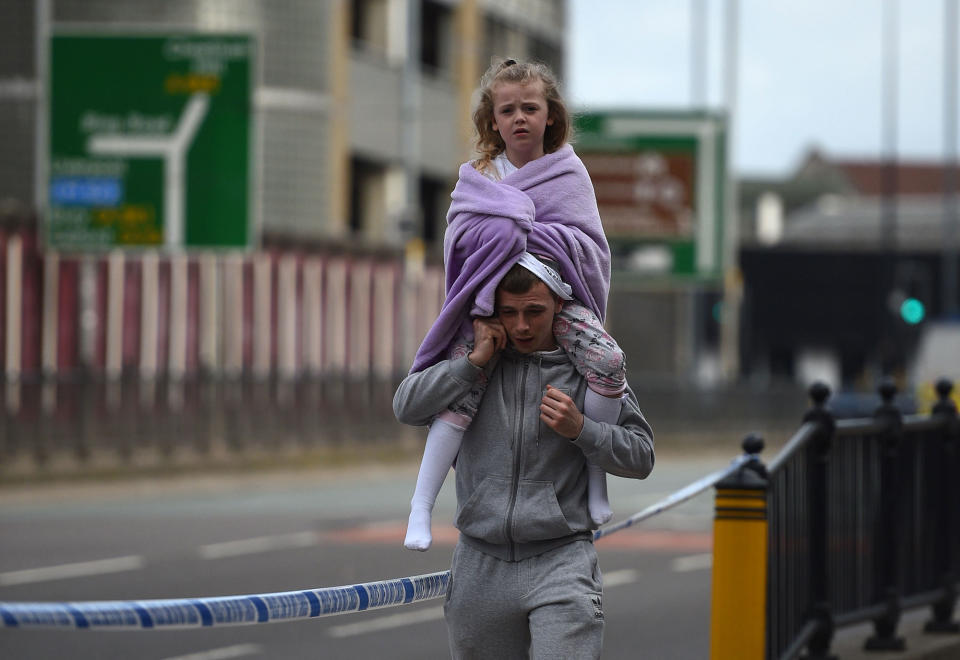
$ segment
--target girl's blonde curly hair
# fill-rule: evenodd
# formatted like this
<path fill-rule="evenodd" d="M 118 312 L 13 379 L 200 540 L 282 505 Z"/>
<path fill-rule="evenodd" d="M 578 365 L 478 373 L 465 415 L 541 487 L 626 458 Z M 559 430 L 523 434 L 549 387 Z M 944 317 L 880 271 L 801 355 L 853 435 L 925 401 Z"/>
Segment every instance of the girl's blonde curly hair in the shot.
<path fill-rule="evenodd" d="M 523 62 L 512 59 L 496 60 L 481 78 L 479 90 L 479 102 L 473 114 L 473 120 L 476 133 L 476 149 L 480 156 L 474 163 L 475 168 L 482 171 L 489 169 L 492 159 L 504 151 L 506 146 L 500 134 L 493 129 L 494 114 L 493 101 L 493 88 L 500 83 L 517 83 L 524 84 L 538 79 L 542 82 L 548 109 L 548 119 L 554 120 L 546 128 L 544 135 L 544 153 L 553 153 L 570 140 L 572 131 L 571 116 L 560 94 L 558 79 L 546 64 L 535 62 Z"/>

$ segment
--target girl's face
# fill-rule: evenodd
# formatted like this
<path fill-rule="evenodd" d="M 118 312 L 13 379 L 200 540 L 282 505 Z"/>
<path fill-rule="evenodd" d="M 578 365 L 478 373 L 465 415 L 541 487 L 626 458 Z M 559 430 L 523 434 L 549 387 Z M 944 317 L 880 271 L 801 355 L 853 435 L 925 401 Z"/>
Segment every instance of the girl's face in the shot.
<path fill-rule="evenodd" d="M 553 125 L 553 119 L 548 118 L 548 105 L 543 89 L 543 82 L 539 79 L 526 83 L 502 82 L 493 87 L 493 129 L 500 134 L 506 146 L 506 157 L 518 168 L 544 155 L 544 134 L 547 126 Z"/>

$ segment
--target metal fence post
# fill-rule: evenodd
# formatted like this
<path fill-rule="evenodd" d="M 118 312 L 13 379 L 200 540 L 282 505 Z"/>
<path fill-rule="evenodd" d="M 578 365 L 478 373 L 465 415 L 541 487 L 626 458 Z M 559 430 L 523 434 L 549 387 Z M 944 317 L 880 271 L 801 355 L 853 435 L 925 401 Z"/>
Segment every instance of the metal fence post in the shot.
<path fill-rule="evenodd" d="M 899 446 L 902 434 L 902 415 L 893 400 L 897 392 L 896 386 L 891 379 L 885 379 L 878 389 L 883 402 L 877 409 L 874 416 L 883 426 L 880 439 L 881 454 L 880 465 L 880 501 L 879 528 L 875 537 L 875 597 L 878 603 L 886 604 L 886 612 L 874 619 L 874 634 L 865 641 L 864 650 L 889 650 L 898 651 L 906 649 L 904 638 L 895 636 L 901 613 L 900 592 L 900 579 L 898 565 L 897 510 L 900 497 L 898 473 Z"/>
<path fill-rule="evenodd" d="M 750 458 L 734 473 L 716 485 L 712 587 L 711 630 L 711 646 L 710 657 L 714 660 L 763 660 L 765 653 L 767 558 L 768 525 L 767 520 L 767 471 L 758 456 L 763 447 L 763 439 L 756 435 L 748 435 L 741 445 Z"/>
<path fill-rule="evenodd" d="M 954 383 L 944 379 L 935 383 L 939 399 L 932 410 L 933 416 L 941 418 L 943 422 L 939 488 L 937 499 L 938 515 L 937 530 L 940 536 L 937 543 L 938 554 L 936 559 L 943 581 L 944 597 L 932 605 L 933 618 L 925 624 L 924 630 L 929 633 L 960 633 L 960 625 L 952 620 L 956 600 L 958 596 L 956 585 L 957 577 L 957 554 L 960 550 L 957 546 L 957 531 L 960 526 L 960 516 L 958 512 L 960 488 L 957 479 L 957 446 L 960 439 L 960 421 L 956 407 L 950 396 Z"/>
<path fill-rule="evenodd" d="M 810 574 L 810 600 L 807 617 L 819 623 L 817 630 L 807 645 L 807 653 L 804 657 L 810 660 L 825 660 L 833 657 L 829 653 L 835 626 L 828 594 L 828 533 L 827 468 L 836 424 L 833 416 L 826 408 L 826 402 L 831 393 L 829 387 L 819 381 L 810 387 L 809 394 L 814 406 L 804 416 L 804 423 L 812 422 L 818 425 L 818 430 L 807 450 L 807 488 L 809 512 Z"/>

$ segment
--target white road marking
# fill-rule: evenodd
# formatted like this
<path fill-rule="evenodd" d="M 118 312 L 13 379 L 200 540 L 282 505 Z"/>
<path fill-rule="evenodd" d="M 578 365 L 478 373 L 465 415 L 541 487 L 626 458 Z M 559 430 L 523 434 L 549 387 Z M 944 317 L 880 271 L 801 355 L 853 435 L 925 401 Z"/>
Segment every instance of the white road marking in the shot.
<path fill-rule="evenodd" d="M 381 617 L 338 626 L 333 626 L 326 631 L 331 637 L 342 638 L 391 629 L 410 625 L 438 620 L 443 618 L 443 606 L 438 606 Z"/>
<path fill-rule="evenodd" d="M 166 658 L 163 660 L 224 660 L 260 653 L 262 650 L 262 646 L 255 644 L 240 644 L 184 655 Z"/>
<path fill-rule="evenodd" d="M 602 580 L 604 588 L 619 586 L 636 582 L 640 574 L 638 570 L 632 569 L 622 569 L 603 573 Z"/>
<path fill-rule="evenodd" d="M 7 586 L 71 578 L 91 576 L 142 569 L 146 562 L 141 556 L 135 555 L 126 556 L 106 559 L 11 571 L 0 573 L 0 586 Z"/>
<path fill-rule="evenodd" d="M 671 569 L 675 572 L 689 572 L 699 570 L 708 569 L 712 567 L 712 553 L 705 553 L 703 554 L 692 555 L 674 558 L 671 563 Z"/>
<path fill-rule="evenodd" d="M 213 544 L 206 545 L 199 547 L 199 554 L 204 559 L 218 559 L 285 549 L 309 547 L 319 543 L 319 533 L 312 531 L 305 531 L 295 533 L 265 536 Z"/>

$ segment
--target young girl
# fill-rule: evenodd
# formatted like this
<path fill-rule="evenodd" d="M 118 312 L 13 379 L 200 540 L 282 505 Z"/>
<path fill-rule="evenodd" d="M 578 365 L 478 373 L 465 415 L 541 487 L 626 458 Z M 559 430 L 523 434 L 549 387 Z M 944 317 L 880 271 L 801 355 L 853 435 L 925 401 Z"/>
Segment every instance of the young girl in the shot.
<path fill-rule="evenodd" d="M 572 124 L 554 76 L 545 65 L 506 60 L 491 67 L 481 79 L 480 100 L 473 117 L 480 159 L 460 167 L 460 178 L 453 193 L 444 248 L 447 296 L 442 309 L 419 349 L 410 372 L 419 371 L 447 356 L 454 358 L 469 354 L 473 317 L 492 316 L 494 292 L 502 276 L 526 252 L 555 261 L 562 279 L 571 286 L 574 299 L 566 303 L 554 323 L 554 335 L 588 384 L 583 414 L 598 422 L 617 423 L 621 395 L 626 386 L 624 354 L 601 326 L 609 290 L 610 258 L 589 175 L 567 142 Z M 459 450 L 461 438 L 477 410 L 485 388 L 485 378 L 496 361 L 491 361 L 472 392 L 439 414 L 430 427 L 411 507 L 404 547 L 426 551 L 431 545 L 431 514 L 437 494 Z M 588 463 L 588 502 L 591 518 L 599 526 L 612 516 L 607 497 L 605 471 Z"/>

